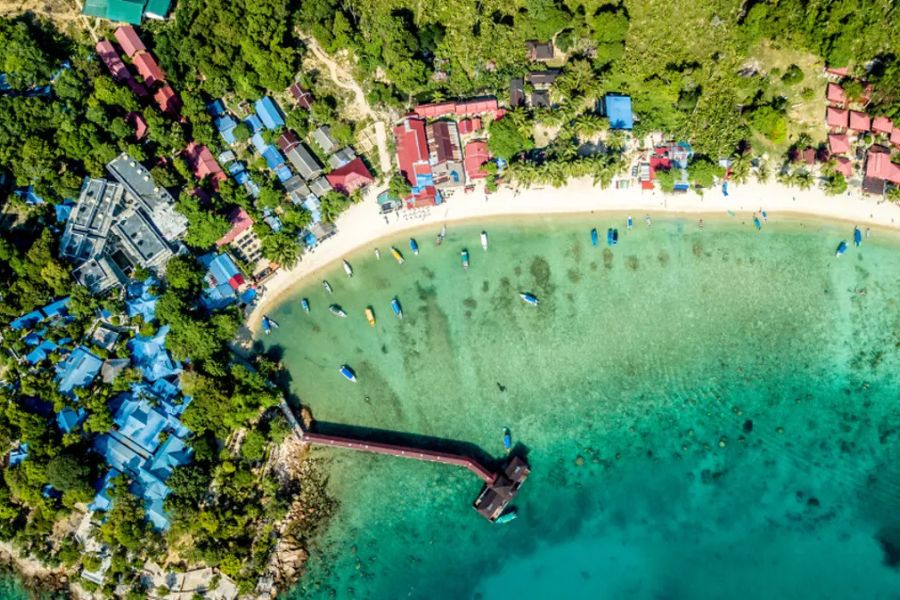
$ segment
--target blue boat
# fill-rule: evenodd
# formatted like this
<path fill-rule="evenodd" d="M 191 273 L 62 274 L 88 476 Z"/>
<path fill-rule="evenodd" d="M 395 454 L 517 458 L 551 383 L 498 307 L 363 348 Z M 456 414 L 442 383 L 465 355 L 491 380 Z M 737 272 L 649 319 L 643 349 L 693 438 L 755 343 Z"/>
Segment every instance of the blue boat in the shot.
<path fill-rule="evenodd" d="M 511 433 L 508 428 L 504 428 L 503 433 L 503 442 L 504 448 L 508 454 L 511 449 Z"/>
<path fill-rule="evenodd" d="M 263 316 L 262 321 L 262 326 L 264 330 L 264 331 L 268 336 L 271 332 L 271 325 L 269 320 L 267 316 Z"/>
<path fill-rule="evenodd" d="M 301 301 L 301 305 L 304 311 L 308 313 L 310 312 L 310 306 L 309 302 L 307 298 L 302 298 Z"/>
<path fill-rule="evenodd" d="M 847 250 L 847 245 L 846 241 L 841 241 L 838 246 L 835 253 L 835 256 L 838 257 L 842 256 Z"/>
<path fill-rule="evenodd" d="M 627 229 L 630 230 L 633 228 L 633 220 L 631 216 L 629 215 L 627 218 Z"/>
<path fill-rule="evenodd" d="M 859 228 L 858 227 L 854 227 L 854 242 L 855 246 L 859 247 L 861 245 L 862 239 L 862 234 Z"/>
<path fill-rule="evenodd" d="M 344 377 L 349 381 L 355 383 L 357 382 L 357 378 L 352 368 L 345 364 L 341 366 L 339 370 L 340 374 Z"/>
<path fill-rule="evenodd" d="M 764 222 L 767 222 L 767 212 L 763 210 L 762 212 L 761 210 L 761 215 Z"/>
<path fill-rule="evenodd" d="M 461 252 L 461 259 L 464 270 L 467 270 L 469 267 L 469 254 L 467 249 L 463 249 Z"/>
<path fill-rule="evenodd" d="M 418 245 L 415 239 L 414 238 L 410 238 L 409 243 L 410 248 L 414 255 L 418 255 L 419 251 Z"/>
<path fill-rule="evenodd" d="M 607 242 L 608 246 L 612 246 L 613 244 L 613 230 L 612 228 L 608 228 L 607 235 Z"/>
<path fill-rule="evenodd" d="M 400 319 L 404 318 L 403 317 L 402 307 L 401 306 L 398 299 L 395 296 L 391 301 L 391 307 L 395 315 Z"/>
<path fill-rule="evenodd" d="M 538 298 L 534 295 L 530 293 L 526 292 L 521 292 L 519 295 L 522 300 L 529 304 L 533 306 L 538 306 L 539 302 Z"/>
<path fill-rule="evenodd" d="M 758 217 L 754 214 L 753 218 L 754 226 L 755 226 L 757 230 L 761 230 L 761 223 Z"/>
<path fill-rule="evenodd" d="M 617 245 L 619 237 L 618 230 L 619 229 L 615 228 L 613 230 L 613 245 Z"/>
<path fill-rule="evenodd" d="M 598 233 L 596 228 L 593 228 L 590 233 L 591 235 L 591 241 L 593 246 L 598 246 Z"/>

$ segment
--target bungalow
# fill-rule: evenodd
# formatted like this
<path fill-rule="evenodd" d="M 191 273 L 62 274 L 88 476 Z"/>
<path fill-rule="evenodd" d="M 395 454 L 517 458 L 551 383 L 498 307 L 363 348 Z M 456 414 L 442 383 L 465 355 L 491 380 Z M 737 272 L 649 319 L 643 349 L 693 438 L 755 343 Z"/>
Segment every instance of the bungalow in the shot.
<path fill-rule="evenodd" d="M 262 258 L 261 241 L 253 231 L 253 220 L 243 208 L 236 208 L 230 216 L 231 229 L 221 238 L 216 243 L 216 247 L 221 248 L 228 245 L 240 259 L 249 264 L 257 264 Z"/>
<path fill-rule="evenodd" d="M 838 130 L 846 129 L 848 125 L 849 115 L 849 111 L 845 109 L 840 109 L 832 107 L 827 107 L 826 112 L 826 123 L 830 128 Z"/>
<path fill-rule="evenodd" d="M 306 91 L 300 84 L 296 83 L 289 88 L 289 91 L 294 98 L 297 104 L 302 108 L 308 110 L 310 109 L 313 101 L 313 98 L 310 92 Z"/>
<path fill-rule="evenodd" d="M 202 295 L 201 302 L 207 310 L 219 310 L 237 302 L 241 293 L 247 290 L 248 286 L 242 274 L 229 255 L 225 253 L 210 253 L 198 258 L 199 262 L 207 269 L 204 279 L 207 286 Z"/>
<path fill-rule="evenodd" d="M 324 176 L 320 176 L 309 183 L 309 188 L 313 194 L 320 197 L 328 192 L 332 190 L 332 188 L 328 180 Z"/>
<path fill-rule="evenodd" d="M 152 55 L 147 52 L 140 52 L 134 57 L 132 61 L 138 72 L 143 78 L 147 86 L 152 86 L 157 82 L 165 82 L 165 74 L 159 67 Z"/>
<path fill-rule="evenodd" d="M 146 122 L 140 113 L 136 112 L 131 112 L 128 116 L 126 120 L 127 123 L 135 128 L 135 138 L 138 142 L 143 139 L 147 133 L 148 127 Z"/>
<path fill-rule="evenodd" d="M 509 86 L 509 103 L 511 108 L 514 108 L 524 106 L 525 100 L 525 91 L 524 80 L 521 78 L 511 78 Z"/>
<path fill-rule="evenodd" d="M 301 176 L 307 180 L 311 180 L 321 175 L 323 171 L 323 167 L 314 154 L 302 143 L 295 143 L 286 153 L 287 158 Z"/>
<path fill-rule="evenodd" d="M 227 179 L 226 175 L 210 151 L 206 146 L 196 144 L 195 142 L 191 142 L 187 147 L 184 153 L 187 160 L 196 178 L 200 180 L 209 177 L 214 189 L 218 189 L 219 183 Z"/>
<path fill-rule="evenodd" d="M 181 107 L 181 101 L 171 86 L 166 82 L 154 95 L 154 99 L 161 111 L 168 116 L 176 118 Z"/>
<path fill-rule="evenodd" d="M 87 16 L 102 18 L 115 22 L 123 22 L 135 25 L 140 24 L 142 17 L 146 0 L 85 0 L 81 13 Z"/>
<path fill-rule="evenodd" d="M 352 148 L 346 147 L 339 150 L 328 158 L 328 164 L 333 169 L 338 169 L 352 161 L 356 158 L 356 155 Z"/>
<path fill-rule="evenodd" d="M 552 106 L 552 103 L 549 90 L 545 90 L 535 89 L 532 93 L 530 99 L 530 106 L 537 108 L 548 108 Z"/>
<path fill-rule="evenodd" d="M 96 50 L 100 58 L 114 79 L 120 83 L 124 83 L 132 80 L 132 76 L 116 51 L 112 43 L 107 40 L 102 40 L 96 44 Z"/>
<path fill-rule="evenodd" d="M 482 165 L 490 160 L 490 155 L 486 141 L 480 140 L 474 140 L 465 145 L 465 157 L 464 161 L 466 174 L 469 180 L 479 179 L 487 177 L 487 173 L 482 169 Z"/>
<path fill-rule="evenodd" d="M 292 203 L 299 205 L 312 193 L 310 189 L 303 178 L 298 175 L 295 175 L 283 183 L 285 189 Z"/>
<path fill-rule="evenodd" d="M 851 148 L 848 136 L 845 134 L 829 134 L 828 139 L 829 149 L 832 155 L 849 153 Z"/>
<path fill-rule="evenodd" d="M 551 41 L 545 42 L 541 42 L 534 40 L 530 40 L 525 42 L 527 58 L 532 61 L 545 61 L 553 59 L 554 55 L 554 47 Z"/>
<path fill-rule="evenodd" d="M 452 121 L 441 120 L 429 124 L 426 129 L 428 139 L 431 140 L 429 158 L 432 169 L 433 183 L 438 188 L 463 186 L 465 181 L 461 143 L 456 123 Z"/>
<path fill-rule="evenodd" d="M 265 127 L 270 130 L 274 130 L 285 125 L 285 121 L 279 109 L 272 98 L 268 96 L 265 96 L 255 102 L 255 111 Z"/>
<path fill-rule="evenodd" d="M 601 101 L 601 112 L 607 116 L 609 120 L 611 129 L 629 130 L 633 129 L 633 116 L 630 96 L 607 94 Z"/>
<path fill-rule="evenodd" d="M 888 183 L 892 184 L 896 186 L 900 186 L 900 165 L 891 162 L 889 151 L 885 148 L 878 146 L 873 146 L 867 153 L 865 168 L 865 176 L 863 182 L 863 190 L 868 193 L 881 194 L 885 192 Z"/>
<path fill-rule="evenodd" d="M 100 371 L 103 361 L 83 346 L 78 346 L 65 361 L 57 365 L 56 376 L 58 383 L 58 389 L 60 393 L 68 395 L 75 389 L 89 386 Z"/>
<path fill-rule="evenodd" d="M 396 143 L 396 150 L 399 170 L 404 175 L 411 186 L 416 186 L 414 166 L 418 164 L 428 164 L 428 147 L 425 129 L 425 121 L 421 119 L 408 117 L 393 129 Z"/>
<path fill-rule="evenodd" d="M 900 147 L 900 127 L 895 127 L 892 132 L 890 138 L 891 143 L 899 147 Z"/>
<path fill-rule="evenodd" d="M 858 132 L 869 132 L 871 127 L 870 117 L 865 113 L 857 111 L 850 111 L 849 118 L 849 129 Z"/>
<path fill-rule="evenodd" d="M 466 118 L 458 122 L 458 130 L 461 135 L 467 135 L 481 130 L 482 126 L 482 121 L 480 117 L 475 117 L 471 118 Z"/>
<path fill-rule="evenodd" d="M 889 118 L 881 116 L 882 117 L 877 117 L 872 120 L 872 132 L 884 134 L 891 136 L 894 128 L 892 121 Z"/>
<path fill-rule="evenodd" d="M 846 178 L 852 177 L 853 173 L 853 167 L 851 161 L 847 157 L 839 156 L 835 158 L 835 170 L 840 173 Z"/>
<path fill-rule="evenodd" d="M 300 143 L 300 141 L 294 132 L 290 130 L 286 130 L 281 134 L 276 142 L 281 151 L 286 153 L 294 146 Z"/>
<path fill-rule="evenodd" d="M 846 94 L 841 86 L 835 83 L 828 83 L 826 89 L 826 100 L 832 104 L 843 108 L 847 102 Z"/>
<path fill-rule="evenodd" d="M 113 34 L 125 54 L 130 58 L 141 52 L 145 52 L 146 48 L 135 30 L 131 25 L 118 27 Z"/>
<path fill-rule="evenodd" d="M 528 73 L 525 78 L 526 82 L 536 90 L 546 90 L 550 89 L 555 81 L 561 74 L 561 69 L 548 69 L 543 71 L 536 71 Z"/>
<path fill-rule="evenodd" d="M 171 0 L 148 0 L 145 9 L 144 14 L 146 17 L 158 20 L 165 20 L 170 10 L 171 4 Z"/>
<path fill-rule="evenodd" d="M 348 195 L 374 181 L 373 177 L 360 158 L 356 157 L 350 162 L 326 175 L 326 179 L 334 190 Z"/>
<path fill-rule="evenodd" d="M 320 147 L 325 154 L 331 154 L 339 148 L 339 144 L 336 139 L 332 136 L 330 126 L 324 124 L 312 132 L 312 138 L 316 144 Z"/>

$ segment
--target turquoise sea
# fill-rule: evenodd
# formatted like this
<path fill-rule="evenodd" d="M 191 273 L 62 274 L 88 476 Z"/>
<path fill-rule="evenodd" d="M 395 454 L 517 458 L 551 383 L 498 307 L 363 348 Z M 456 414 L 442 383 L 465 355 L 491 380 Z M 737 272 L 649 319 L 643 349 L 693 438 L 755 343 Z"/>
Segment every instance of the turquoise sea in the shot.
<path fill-rule="evenodd" d="M 749 215 L 708 219 L 702 231 L 695 218 L 656 218 L 649 229 L 639 214 L 633 231 L 626 231 L 624 215 L 600 214 L 451 225 L 444 245 L 434 247 L 435 229 L 416 234 L 421 252 L 413 257 L 406 235 L 378 242 L 384 256 L 376 262 L 371 245 L 348 257 L 357 274 L 349 280 L 337 263 L 269 313 L 281 326 L 260 341 L 283 357 L 294 396 L 311 408 L 323 431 L 413 440 L 434 447 L 457 447 L 434 438 L 466 442 L 498 459 L 503 457 L 502 428 L 509 427 L 533 469 L 516 502 L 520 518 L 506 525 L 490 525 L 470 508 L 482 482 L 461 468 L 331 449 L 316 449 L 312 455 L 330 475 L 328 487 L 342 506 L 314 545 L 307 573 L 286 598 L 843 598 L 899 598 L 900 582 L 900 235 L 881 230 L 839 259 L 833 253 L 840 239 L 852 240 L 852 225 L 773 217 L 757 233 Z M 336 371 L 345 362 L 357 370 L 359 384 L 347 383 Z M 604 243 L 608 226 L 618 226 L 621 242 L 611 250 Z M 519 301 L 518 291 L 532 291 L 541 301 L 537 309 Z M 340 303 L 351 316 L 340 320 L 326 311 L 330 302 Z M 362 315 L 366 305 L 373 305 L 379 321 L 372 329 Z M 398 322 L 388 305 L 396 294 L 406 316 Z M 407 262 L 399 266 L 388 255 L 390 244 L 402 250 Z M 472 268 L 463 272 L 458 252 L 467 246 Z M 600 229 L 601 247 L 590 245 L 589 228 Z M 491 236 L 487 253 L 478 244 L 482 228 Z M 313 313 L 302 312 L 299 297 L 308 296 Z M 322 276 L 335 286 L 331 297 L 321 287 Z"/>

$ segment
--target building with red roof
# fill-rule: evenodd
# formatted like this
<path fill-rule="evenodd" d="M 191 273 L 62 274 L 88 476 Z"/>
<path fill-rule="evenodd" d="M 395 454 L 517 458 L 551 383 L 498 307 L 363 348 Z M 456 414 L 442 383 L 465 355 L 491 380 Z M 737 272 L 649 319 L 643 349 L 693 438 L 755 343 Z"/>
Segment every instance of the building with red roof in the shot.
<path fill-rule="evenodd" d="M 162 112 L 169 116 L 177 116 L 181 107 L 181 102 L 174 89 L 167 83 L 154 94 L 154 100 Z"/>
<path fill-rule="evenodd" d="M 882 117 L 875 117 L 872 121 L 871 127 L 873 132 L 880 133 L 890 135 L 892 134 L 894 127 L 892 122 L 889 118 L 881 116 Z"/>
<path fill-rule="evenodd" d="M 466 118 L 458 122 L 459 133 L 465 135 L 479 131 L 482 127 L 482 122 L 481 118 L 476 116 L 477 117 Z"/>
<path fill-rule="evenodd" d="M 847 77 L 849 74 L 849 67 L 826 67 L 825 69 L 826 73 L 840 78 Z"/>
<path fill-rule="evenodd" d="M 135 128 L 135 138 L 139 141 L 144 138 L 148 130 L 148 127 L 146 122 L 140 113 L 136 112 L 131 112 L 127 118 L 127 122 Z"/>
<path fill-rule="evenodd" d="M 280 150 L 285 153 L 301 142 L 292 130 L 287 130 L 277 139 L 276 143 Z"/>
<path fill-rule="evenodd" d="M 191 142 L 185 150 L 185 157 L 190 165 L 195 176 L 201 180 L 209 176 L 214 188 L 218 188 L 218 183 L 228 178 L 210 151 L 206 146 Z"/>
<path fill-rule="evenodd" d="M 133 57 L 140 52 L 146 51 L 146 48 L 135 30 L 132 26 L 129 25 L 120 27 L 115 30 L 114 35 L 118 43 L 124 52 L 129 57 Z"/>
<path fill-rule="evenodd" d="M 349 195 L 358 189 L 374 182 L 374 179 L 362 160 L 358 156 L 356 158 L 339 168 L 332 171 L 326 175 L 326 179 L 336 191 Z"/>
<path fill-rule="evenodd" d="M 846 178 L 852 177 L 853 173 L 853 168 L 850 159 L 840 156 L 835 158 L 835 170 L 840 173 Z"/>
<path fill-rule="evenodd" d="M 294 84 L 289 89 L 290 92 L 299 106 L 307 110 L 310 109 L 313 101 L 313 97 L 310 92 L 306 91 L 303 87 L 298 84 Z"/>
<path fill-rule="evenodd" d="M 146 52 L 142 52 L 133 57 L 133 63 L 139 73 L 143 78 L 147 86 L 152 86 L 157 82 L 165 82 L 165 75 L 156 62 L 152 55 Z"/>
<path fill-rule="evenodd" d="M 396 142 L 396 148 L 399 170 L 407 179 L 410 185 L 416 186 L 415 165 L 423 163 L 427 165 L 429 153 L 425 129 L 425 121 L 419 118 L 406 117 L 399 125 L 394 127 L 393 131 Z"/>
<path fill-rule="evenodd" d="M 247 212 L 242 208 L 238 207 L 231 214 L 229 218 L 231 224 L 231 228 L 223 237 L 216 241 L 216 246 L 221 247 L 230 244 L 242 234 L 252 229 L 254 222 Z"/>
<path fill-rule="evenodd" d="M 466 174 L 470 180 L 485 178 L 489 175 L 482 169 L 482 165 L 490 160 L 491 157 L 488 149 L 487 142 L 483 140 L 473 140 L 466 144 L 464 153 L 465 155 L 464 161 Z"/>
<path fill-rule="evenodd" d="M 471 116 L 486 113 L 495 113 L 499 110 L 498 101 L 494 98 L 479 98 L 456 102 L 450 101 L 446 102 L 421 104 L 415 107 L 412 111 L 418 116 L 424 118 L 437 118 L 453 114 L 460 116 Z"/>
<path fill-rule="evenodd" d="M 826 112 L 826 123 L 830 128 L 839 129 L 847 129 L 849 118 L 849 111 L 832 107 L 827 107 Z"/>
<path fill-rule="evenodd" d="M 439 193 L 434 186 L 424 186 L 408 197 L 405 200 L 407 208 L 415 208 L 427 206 L 433 206 L 438 204 Z"/>
<path fill-rule="evenodd" d="M 847 100 L 846 94 L 841 86 L 835 83 L 828 83 L 826 90 L 826 99 L 828 102 L 842 107 L 846 104 Z"/>
<path fill-rule="evenodd" d="M 891 162 L 889 151 L 885 148 L 878 146 L 873 146 L 867 153 L 865 168 L 865 176 L 863 182 L 863 190 L 868 193 L 883 194 L 888 182 L 896 185 L 900 185 L 900 166 Z"/>
<path fill-rule="evenodd" d="M 896 144 L 894 145 L 900 146 L 900 127 L 896 127 L 892 132 L 890 138 L 891 143 Z"/>
<path fill-rule="evenodd" d="M 862 132 L 868 132 L 871 126 L 870 117 L 865 113 L 858 111 L 850 111 L 849 116 L 849 129 L 853 131 Z"/>
<path fill-rule="evenodd" d="M 828 137 L 828 144 L 831 154 L 844 154 L 850 152 L 850 142 L 848 136 L 845 134 L 830 134 Z"/>
<path fill-rule="evenodd" d="M 125 82 L 132 79 L 131 74 L 115 49 L 112 43 L 107 40 L 102 40 L 96 44 L 96 50 L 101 60 L 109 71 L 113 78 L 120 82 Z"/>

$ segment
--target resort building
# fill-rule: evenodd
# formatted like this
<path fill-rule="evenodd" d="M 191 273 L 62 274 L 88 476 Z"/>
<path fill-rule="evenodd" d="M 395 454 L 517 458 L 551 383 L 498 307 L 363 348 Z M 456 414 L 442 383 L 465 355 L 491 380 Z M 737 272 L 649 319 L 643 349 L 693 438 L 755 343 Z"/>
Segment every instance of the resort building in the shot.
<path fill-rule="evenodd" d="M 339 142 L 332 136 L 330 126 L 325 125 L 318 128 L 312 132 L 311 136 L 313 140 L 325 154 L 330 155 L 339 149 Z"/>
<path fill-rule="evenodd" d="M 534 40 L 530 40 L 525 42 L 526 53 L 528 60 L 537 62 L 538 61 L 548 61 L 553 59 L 555 54 L 553 44 L 551 41 L 545 42 L 541 42 Z"/>
<path fill-rule="evenodd" d="M 266 269 L 269 264 L 262 256 L 262 243 L 253 231 L 254 220 L 241 208 L 236 208 L 230 218 L 232 227 L 225 235 L 216 242 L 217 249 L 228 246 L 238 258 L 253 267 L 253 276 Z"/>
<path fill-rule="evenodd" d="M 275 103 L 273 99 L 268 96 L 265 96 L 255 102 L 255 112 L 262 122 L 265 128 L 270 130 L 274 130 L 280 127 L 284 126 L 285 122 L 280 110 Z"/>
<path fill-rule="evenodd" d="M 313 180 L 323 173 L 323 166 L 312 152 L 302 142 L 296 142 L 290 146 L 286 153 L 287 158 L 296 171 L 307 181 Z"/>
<path fill-rule="evenodd" d="M 327 182 L 336 191 L 348 195 L 363 187 L 372 183 L 374 179 L 362 160 L 358 156 L 345 165 L 330 172 L 326 177 Z"/>
<path fill-rule="evenodd" d="M 465 185 L 465 178 L 461 142 L 457 126 L 454 121 L 440 120 L 427 125 L 426 135 L 429 142 L 429 161 L 432 167 L 433 185 L 438 188 L 446 188 L 459 187 Z"/>
<path fill-rule="evenodd" d="M 487 177 L 487 173 L 483 170 L 482 165 L 490 160 L 490 154 L 488 150 L 487 142 L 483 140 L 473 140 L 466 144 L 465 149 L 465 160 L 464 160 L 466 175 L 469 180 L 481 179 Z"/>
<path fill-rule="evenodd" d="M 310 110 L 313 100 L 312 94 L 303 88 L 299 83 L 294 83 L 289 89 L 290 94 L 292 95 L 298 106 L 306 110 Z"/>
<path fill-rule="evenodd" d="M 155 19 L 166 19 L 171 7 L 171 0 L 85 0 L 82 10 L 83 15 L 105 19 L 115 22 L 123 22 L 135 25 L 140 24 L 143 16 Z"/>
<path fill-rule="evenodd" d="M 356 158 L 356 154 L 351 147 L 346 147 L 339 150 L 328 158 L 329 167 L 333 169 L 338 169 L 351 162 Z"/>
<path fill-rule="evenodd" d="M 890 152 L 887 148 L 877 145 L 870 148 L 866 157 L 863 184 L 863 192 L 875 194 L 884 194 L 889 184 L 893 186 L 900 186 L 900 166 L 890 161 Z"/>
<path fill-rule="evenodd" d="M 411 186 L 416 186 L 416 175 L 414 167 L 418 165 L 423 167 L 428 165 L 429 157 L 425 126 L 425 120 L 418 118 L 408 117 L 393 129 L 395 138 L 398 166 L 401 173 L 407 180 Z"/>

